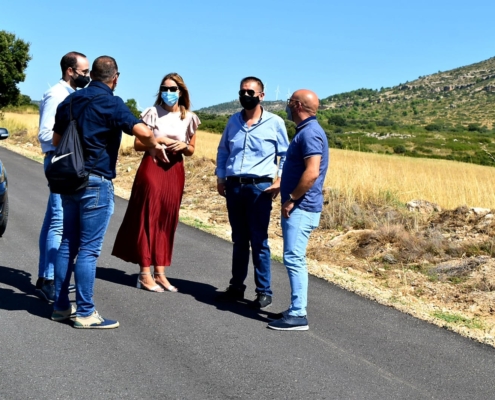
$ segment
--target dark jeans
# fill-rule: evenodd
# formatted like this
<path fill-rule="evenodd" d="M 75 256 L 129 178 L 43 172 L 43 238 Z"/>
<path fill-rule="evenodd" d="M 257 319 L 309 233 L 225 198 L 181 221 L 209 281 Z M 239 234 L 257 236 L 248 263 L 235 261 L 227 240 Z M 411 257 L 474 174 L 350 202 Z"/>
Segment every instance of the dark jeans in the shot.
<path fill-rule="evenodd" d="M 256 293 L 272 295 L 270 284 L 271 280 L 270 259 L 270 249 L 268 243 L 268 229 L 272 204 L 272 195 L 262 192 L 271 185 L 270 183 L 248 184 L 242 184 L 237 182 L 227 181 L 226 188 L 227 209 L 232 230 L 233 251 L 232 266 L 232 278 L 229 283 L 234 287 L 243 290 L 247 287 L 243 284 L 248 274 L 249 254 L 249 249 L 251 245 L 253 263 L 255 271 L 254 275 L 256 287 Z"/>

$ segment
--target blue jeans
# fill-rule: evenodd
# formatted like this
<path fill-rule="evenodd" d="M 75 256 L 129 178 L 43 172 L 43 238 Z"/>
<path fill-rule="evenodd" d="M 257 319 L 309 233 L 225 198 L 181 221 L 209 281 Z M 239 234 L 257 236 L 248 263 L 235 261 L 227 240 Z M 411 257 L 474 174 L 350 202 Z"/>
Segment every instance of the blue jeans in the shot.
<path fill-rule="evenodd" d="M 60 195 L 56 194 L 50 193 L 48 200 L 46 211 L 39 238 L 39 254 L 38 277 L 53 280 L 54 278 L 54 266 L 58 251 L 61 241 L 63 229 L 63 209 Z M 44 169 L 46 169 L 50 162 L 54 152 L 47 152 L 44 161 Z"/>
<path fill-rule="evenodd" d="M 229 284 L 238 289 L 245 290 L 244 282 L 248 274 L 249 250 L 251 245 L 253 263 L 255 271 L 255 276 L 256 293 L 272 296 L 271 283 L 271 256 L 268 241 L 268 229 L 272 204 L 272 195 L 263 191 L 271 185 L 269 182 L 256 184 L 243 184 L 226 180 L 226 195 L 228 214 L 232 232 L 233 249 L 232 266 L 232 278 Z"/>
<path fill-rule="evenodd" d="M 94 310 L 93 296 L 97 261 L 100 254 L 105 233 L 114 210 L 114 193 L 112 181 L 96 175 L 90 175 L 88 186 L 72 195 L 61 195 L 64 211 L 64 226 L 62 239 L 55 266 L 55 297 L 54 310 L 67 310 L 70 306 L 68 288 L 73 268 L 75 276 L 77 315 L 83 317 L 91 315 Z M 77 255 L 77 261 L 73 262 Z"/>
<path fill-rule="evenodd" d="M 291 288 L 291 304 L 289 308 L 289 315 L 296 316 L 306 316 L 308 288 L 308 274 L 306 262 L 306 251 L 309 238 L 312 231 L 318 227 L 321 213 L 310 212 L 302 210 L 298 208 L 294 208 L 291 213 L 289 218 L 281 217 L 281 224 L 284 244 L 283 255 L 284 263 L 287 269 Z"/>

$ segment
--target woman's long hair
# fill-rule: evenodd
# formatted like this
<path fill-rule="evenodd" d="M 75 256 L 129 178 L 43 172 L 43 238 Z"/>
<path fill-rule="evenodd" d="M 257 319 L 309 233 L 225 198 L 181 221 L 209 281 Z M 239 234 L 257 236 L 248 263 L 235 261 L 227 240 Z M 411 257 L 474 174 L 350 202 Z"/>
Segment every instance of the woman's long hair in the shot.
<path fill-rule="evenodd" d="M 186 116 L 186 111 L 190 110 L 190 101 L 188 89 L 180 75 L 176 73 L 168 73 L 161 81 L 160 87 L 164 85 L 166 80 L 169 79 L 173 80 L 177 85 L 180 91 L 180 96 L 178 102 L 181 114 L 181 120 L 184 120 Z M 156 100 L 154 105 L 158 106 L 164 103 L 161 97 L 161 92 L 159 87 Z"/>

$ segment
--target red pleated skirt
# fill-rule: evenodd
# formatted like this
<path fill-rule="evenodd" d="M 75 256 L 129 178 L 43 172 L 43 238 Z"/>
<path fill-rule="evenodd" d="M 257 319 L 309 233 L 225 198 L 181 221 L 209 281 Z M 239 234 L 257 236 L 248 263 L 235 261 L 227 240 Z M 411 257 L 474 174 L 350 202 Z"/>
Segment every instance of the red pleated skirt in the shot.
<path fill-rule="evenodd" d="M 111 254 L 125 261 L 138 264 L 143 267 L 154 266 L 170 266 L 171 264 L 175 232 L 178 224 L 180 206 L 183 194 L 185 179 L 184 167 L 182 155 L 169 155 L 170 163 L 154 162 L 147 152 L 143 158 L 136 175 L 126 213 L 116 238 L 113 249 Z"/>

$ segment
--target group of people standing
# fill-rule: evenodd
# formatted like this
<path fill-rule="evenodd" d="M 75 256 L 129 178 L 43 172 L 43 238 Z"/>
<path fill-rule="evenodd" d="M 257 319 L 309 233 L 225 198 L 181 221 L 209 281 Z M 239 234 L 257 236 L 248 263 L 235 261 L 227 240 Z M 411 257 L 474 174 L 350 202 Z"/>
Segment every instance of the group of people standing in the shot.
<path fill-rule="evenodd" d="M 36 295 L 54 304 L 51 320 L 62 321 L 72 318 L 75 328 L 117 328 L 120 322 L 102 317 L 95 308 L 93 297 L 97 261 L 114 206 L 112 179 L 117 175 L 115 169 L 122 132 L 135 136 L 134 149 L 145 152 L 135 178 L 127 210 L 113 246 L 112 254 L 125 261 L 138 264 L 140 269 L 135 287 L 152 292 L 179 291 L 166 278 L 166 269 L 171 265 L 174 239 L 185 182 L 183 157 L 194 155 L 199 118 L 190 111 L 189 91 L 181 76 L 175 73 L 167 74 L 161 81 L 154 106 L 143 111 L 138 120 L 119 97 L 113 95 L 120 76 L 116 60 L 108 56 L 97 57 L 89 71 L 89 62 L 84 54 L 71 51 L 61 59 L 62 79 L 43 95 L 40 107 L 40 141 L 45 157 L 45 167 L 56 160 L 53 153 L 72 118 L 77 119 L 85 154 L 85 167 L 89 175 L 88 185 L 74 194 L 66 195 L 50 194 L 39 241 L 40 255 Z M 297 90 L 287 102 L 287 116 L 297 124 L 295 136 L 290 144 L 283 119 L 263 108 L 264 89 L 262 81 L 255 77 L 246 77 L 240 82 L 239 99 L 243 109 L 230 118 L 218 146 L 216 174 L 218 193 L 226 198 L 233 243 L 232 277 L 226 290 L 217 294 L 217 302 L 243 300 L 251 247 L 257 296 L 251 306 L 263 310 L 272 304 L 270 256 L 268 232 L 272 202 L 280 192 L 282 200 L 281 222 L 284 242 L 284 262 L 288 271 L 292 294 L 290 307 L 268 324 L 269 328 L 279 330 L 308 330 L 308 323 L 306 314 L 308 282 L 305 254 L 310 232 L 318 226 L 323 203 L 322 190 L 329 159 L 326 135 L 316 120 L 318 101 L 316 94 L 308 90 Z M 70 291 L 76 292 L 76 308 L 69 301 Z M 76 285 L 70 284 L 73 273 Z"/>

